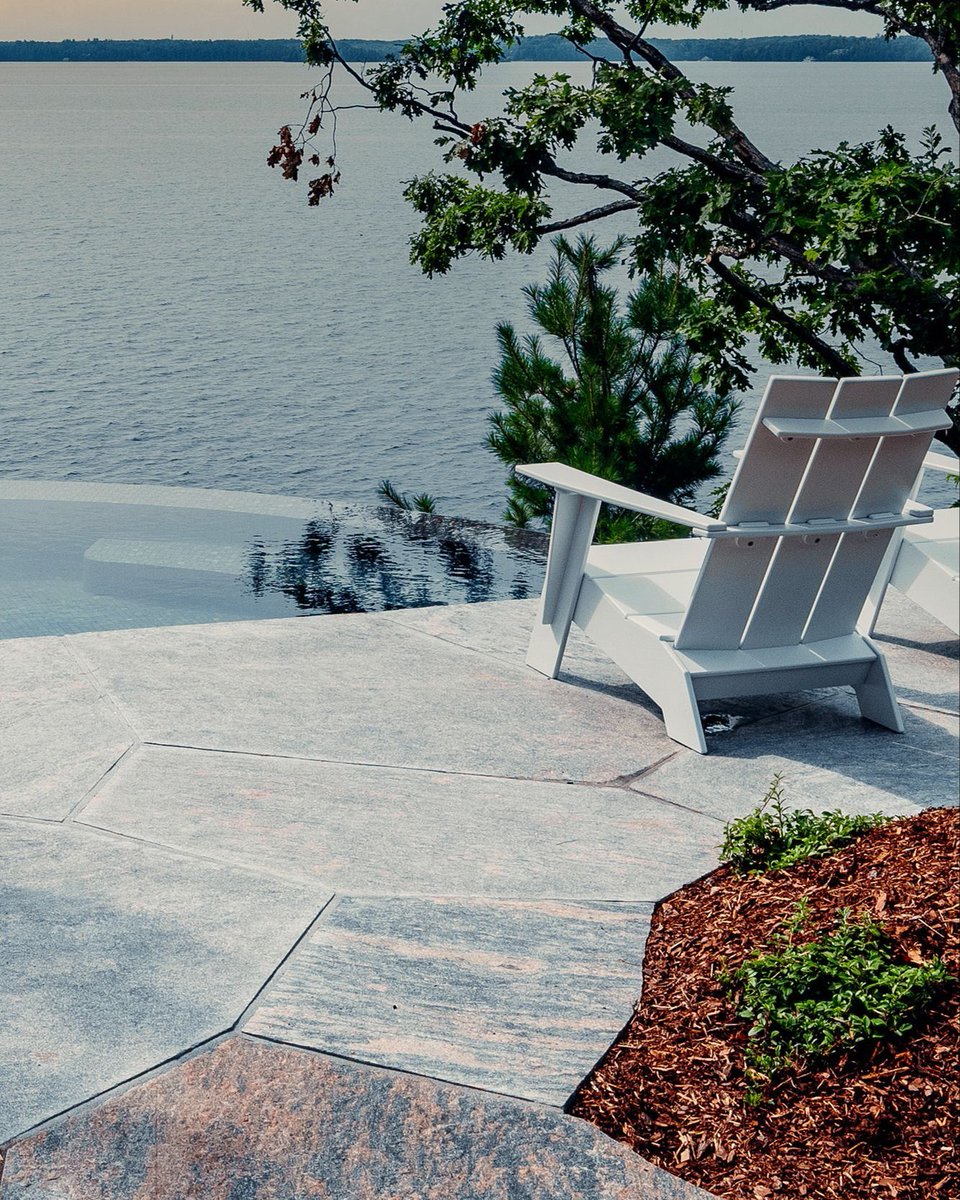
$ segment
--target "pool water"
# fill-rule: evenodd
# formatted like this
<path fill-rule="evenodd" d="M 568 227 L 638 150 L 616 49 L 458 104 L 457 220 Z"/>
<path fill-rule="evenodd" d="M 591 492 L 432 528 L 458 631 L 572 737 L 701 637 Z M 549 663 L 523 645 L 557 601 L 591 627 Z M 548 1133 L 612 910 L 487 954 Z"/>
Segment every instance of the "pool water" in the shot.
<path fill-rule="evenodd" d="M 9 481 L 0 483 L 0 639 L 116 629 L 330 613 L 356 612 L 530 597 L 540 593 L 546 557 L 546 538 L 541 534 L 399 510 L 247 493 L 164 487 Z"/>

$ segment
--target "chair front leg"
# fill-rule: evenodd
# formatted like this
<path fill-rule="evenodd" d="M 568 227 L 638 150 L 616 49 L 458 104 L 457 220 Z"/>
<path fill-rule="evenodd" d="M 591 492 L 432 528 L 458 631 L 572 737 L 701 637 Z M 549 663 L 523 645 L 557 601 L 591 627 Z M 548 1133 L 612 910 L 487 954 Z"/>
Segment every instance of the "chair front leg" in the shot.
<path fill-rule="evenodd" d="M 552 679 L 558 675 L 580 589 L 586 559 L 593 537 L 600 507 L 600 501 L 559 490 L 556 495 L 546 573 L 539 614 L 529 644 L 526 664 Z"/>
<path fill-rule="evenodd" d="M 905 732 L 902 714 L 891 680 L 885 658 L 881 652 L 875 651 L 877 656 L 863 682 L 854 687 L 862 716 L 868 720 L 899 733 Z"/>
<path fill-rule="evenodd" d="M 668 737 L 704 756 L 708 752 L 695 691 L 689 674 L 685 672 L 664 672 L 657 700 L 661 707 Z"/>

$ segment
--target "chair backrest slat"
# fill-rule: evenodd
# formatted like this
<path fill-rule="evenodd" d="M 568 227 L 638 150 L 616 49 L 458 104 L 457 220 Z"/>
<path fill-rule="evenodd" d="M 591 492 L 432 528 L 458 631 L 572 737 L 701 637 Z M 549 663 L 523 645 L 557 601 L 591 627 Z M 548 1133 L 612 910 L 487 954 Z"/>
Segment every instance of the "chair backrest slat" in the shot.
<path fill-rule="evenodd" d="M 828 414 L 837 383 L 834 379 L 772 377 L 762 399 L 719 519 L 729 524 L 762 521 L 781 524 L 789 514 L 816 443 L 810 440 L 781 441 L 762 424 L 765 417 L 801 416 L 820 420 Z"/>
<path fill-rule="evenodd" d="M 853 631 L 871 586 L 875 578 L 894 531 L 889 529 L 843 535 L 802 637 L 804 644 L 847 635 Z"/>
<path fill-rule="evenodd" d="M 722 510 L 721 519 L 729 524 L 760 521 L 779 525 L 787 519 L 816 443 L 806 440 L 781 441 L 762 424 L 764 417 L 807 417 L 817 419 L 826 417 L 837 385 L 835 379 L 772 377 L 769 381 Z M 706 552 L 704 562 L 675 643 L 677 648 L 737 649 L 776 545 L 776 538 L 750 538 L 712 541 Z"/>
<path fill-rule="evenodd" d="M 890 530 L 843 535 L 803 634 L 803 642 L 812 642 L 847 634 L 854 628 L 893 535 Z M 854 517 L 866 517 L 877 512 L 899 512 L 910 497 L 930 444 L 929 433 L 912 436 L 885 437 L 881 440 L 851 512 Z M 955 368 L 904 377 L 893 411 L 898 416 L 946 407 L 960 374 Z"/>
<path fill-rule="evenodd" d="M 877 448 L 877 437 L 864 437 L 853 441 L 819 440 L 812 454 L 810 466 L 797 495 L 790 519 L 795 522 L 844 517 L 850 513 Z M 840 421 L 845 417 L 882 417 L 890 415 L 901 389 L 901 379 L 895 378 L 850 378 L 840 382 L 829 414 L 831 418 Z"/>
<path fill-rule="evenodd" d="M 745 650 L 799 643 L 841 535 L 829 535 L 812 535 L 808 538 L 794 537 L 781 539 L 772 557 L 770 568 L 761 584 L 757 600 L 740 643 Z"/>
<path fill-rule="evenodd" d="M 746 649 L 799 643 L 838 545 L 839 535 L 823 536 L 813 533 L 807 538 L 784 538 L 777 548 L 740 645 Z M 789 518 L 794 523 L 843 518 L 849 515 L 878 446 L 877 437 L 864 437 L 854 441 L 814 440 L 808 468 L 799 487 Z M 829 412 L 830 420 L 889 416 L 900 390 L 900 378 L 851 378 L 839 382 Z"/>
<path fill-rule="evenodd" d="M 719 539 L 711 542 L 707 548 L 700 574 L 675 642 L 677 649 L 735 649 L 739 647 L 743 631 L 776 546 L 776 538 Z M 704 578 L 710 580 L 707 587 L 702 586 Z"/>
<path fill-rule="evenodd" d="M 857 501 L 854 516 L 862 516 L 881 511 L 898 511 L 909 497 L 930 444 L 929 434 L 919 434 L 914 436 L 890 437 L 883 440 Z M 960 374 L 955 368 L 904 377 L 893 415 L 901 415 L 944 408 L 948 402 Z"/>
<path fill-rule="evenodd" d="M 950 370 L 905 377 L 862 378 L 842 380 L 772 377 L 763 397 L 720 518 L 729 526 L 744 526 L 743 535 L 711 540 L 675 643 L 677 649 L 757 649 L 817 641 L 851 633 L 892 535 L 889 529 L 841 534 L 818 532 L 816 522 L 901 512 L 929 447 L 931 433 L 881 435 L 880 428 L 890 429 L 890 418 L 944 408 L 960 373 Z M 763 422 L 763 420 L 860 421 L 856 437 L 818 436 L 811 427 L 777 437 Z M 763 525 L 809 524 L 809 534 L 784 536 L 763 531 Z"/>

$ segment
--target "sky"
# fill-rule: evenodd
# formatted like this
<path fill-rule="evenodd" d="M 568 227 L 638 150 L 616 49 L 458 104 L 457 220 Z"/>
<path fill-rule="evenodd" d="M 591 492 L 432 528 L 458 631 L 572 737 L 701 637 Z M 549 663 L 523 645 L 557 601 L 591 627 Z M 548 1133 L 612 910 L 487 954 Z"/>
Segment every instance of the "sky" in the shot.
<path fill-rule="evenodd" d="M 32 39 L 57 41 L 66 38 L 270 38 L 294 36 L 296 18 L 271 2 L 262 16 L 243 7 L 240 0 L 0 0 L 0 40 Z M 872 36 L 882 31 L 879 19 L 808 5 L 789 11 L 745 15 L 738 11 L 709 15 L 699 30 L 700 36 L 723 37 L 769 36 L 803 33 L 822 33 Z M 328 8 L 334 33 L 344 37 L 396 38 L 425 30 L 436 20 L 442 0 L 332 0 Z M 663 36 L 690 36 L 689 31 L 657 27 L 650 31 Z M 540 23 L 532 32 L 547 32 L 557 27 L 554 19 Z"/>

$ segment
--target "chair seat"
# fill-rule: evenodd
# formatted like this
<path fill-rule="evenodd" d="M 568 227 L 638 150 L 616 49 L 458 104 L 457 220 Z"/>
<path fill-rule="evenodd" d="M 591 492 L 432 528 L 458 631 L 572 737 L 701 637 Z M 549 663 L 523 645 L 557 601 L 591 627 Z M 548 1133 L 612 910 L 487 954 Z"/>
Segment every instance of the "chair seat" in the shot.
<path fill-rule="evenodd" d="M 953 508 L 937 511 L 930 525 L 918 526 L 905 531 L 890 580 L 898 590 L 925 609 L 954 632 L 960 632 L 960 528 L 960 509 Z"/>
<path fill-rule="evenodd" d="M 585 569 L 585 589 L 591 597 L 590 609 L 596 606 L 597 594 L 631 625 L 665 642 L 672 642 L 677 635 L 707 550 L 706 540 L 690 538 L 654 542 L 592 546 Z M 876 656 L 857 633 L 813 643 L 750 649 L 676 651 L 678 657 L 692 676 L 774 672 L 871 661 Z"/>
<path fill-rule="evenodd" d="M 584 572 L 623 617 L 655 617 L 667 633 L 676 633 L 700 571 L 707 546 L 705 539 L 686 538 L 651 542 L 593 546 L 590 550 Z"/>
<path fill-rule="evenodd" d="M 955 574 L 960 574 L 960 507 L 934 511 L 933 519 L 929 523 L 908 528 L 904 531 L 903 541 L 925 551 L 928 555 L 941 563 Z"/>
<path fill-rule="evenodd" d="M 676 651 L 677 655 L 691 675 L 735 674 L 745 672 L 757 673 L 819 667 L 826 665 L 848 665 L 872 661 L 877 655 L 858 633 L 807 644 L 760 648 L 725 650 Z"/>

